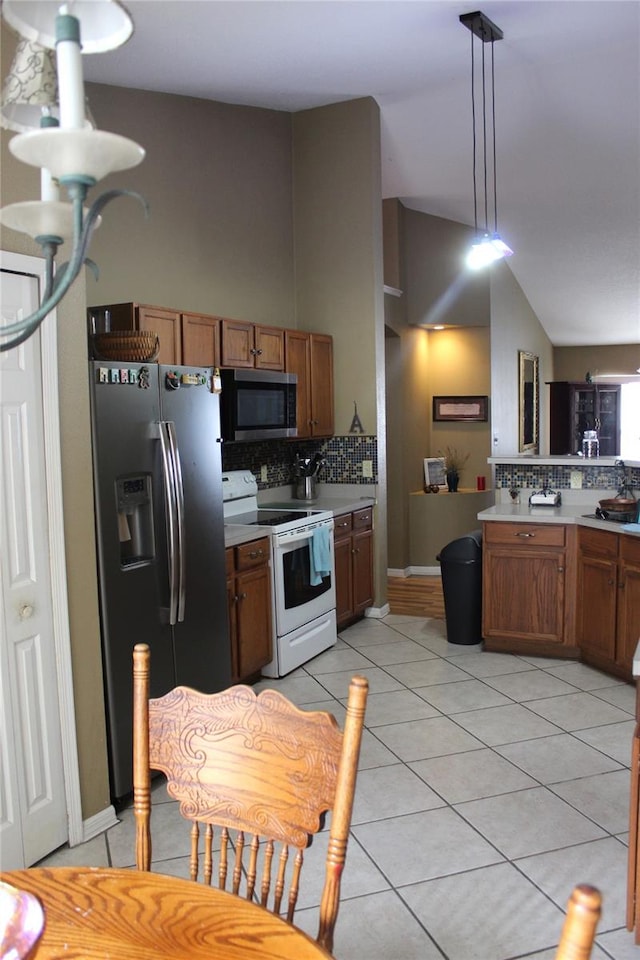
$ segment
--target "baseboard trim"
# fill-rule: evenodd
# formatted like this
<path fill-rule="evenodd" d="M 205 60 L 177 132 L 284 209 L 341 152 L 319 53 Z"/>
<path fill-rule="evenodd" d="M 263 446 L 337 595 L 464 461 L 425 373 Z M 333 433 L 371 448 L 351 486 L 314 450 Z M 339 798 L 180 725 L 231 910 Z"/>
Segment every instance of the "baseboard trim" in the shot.
<path fill-rule="evenodd" d="M 401 578 L 405 578 L 409 576 L 409 568 L 397 568 L 399 569 L 392 568 L 388 568 L 387 573 L 387 577 Z"/>
<path fill-rule="evenodd" d="M 410 575 L 423 576 L 434 576 L 441 577 L 441 567 L 439 566 L 430 567 L 416 566 L 409 567 Z"/>
<path fill-rule="evenodd" d="M 373 607 L 366 608 L 365 613 L 365 618 L 381 619 L 387 616 L 390 612 L 390 608 L 388 603 L 386 603 L 380 607 Z"/>
<path fill-rule="evenodd" d="M 82 842 L 86 842 L 111 828 L 119 822 L 113 806 L 109 805 L 107 808 L 92 817 L 83 821 L 83 837 Z"/>

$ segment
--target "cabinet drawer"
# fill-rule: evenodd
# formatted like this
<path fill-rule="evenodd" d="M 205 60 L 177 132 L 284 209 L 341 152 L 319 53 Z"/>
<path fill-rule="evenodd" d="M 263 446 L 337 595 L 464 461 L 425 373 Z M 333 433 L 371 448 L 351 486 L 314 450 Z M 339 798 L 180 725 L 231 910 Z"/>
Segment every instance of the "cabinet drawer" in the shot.
<path fill-rule="evenodd" d="M 338 540 L 350 534 L 353 528 L 353 518 L 351 513 L 340 515 L 334 518 L 334 540 Z"/>
<path fill-rule="evenodd" d="M 236 570 L 245 570 L 263 564 L 269 560 L 269 543 L 268 538 L 263 538 L 236 547 Z"/>
<path fill-rule="evenodd" d="M 361 530 L 372 529 L 373 517 L 373 507 L 357 510 L 353 514 L 353 530 Z"/>
<path fill-rule="evenodd" d="M 627 562 L 640 565 L 640 538 L 632 535 L 624 534 L 620 534 L 620 557 Z"/>
<path fill-rule="evenodd" d="M 578 527 L 578 541 L 579 547 L 582 552 L 591 556 L 597 556 L 608 559 L 616 559 L 618 555 L 618 534 L 602 530 L 584 527 Z"/>
<path fill-rule="evenodd" d="M 484 540 L 490 544 L 500 544 L 542 546 L 565 547 L 565 525 L 559 524 L 546 524 L 499 522 L 485 523 L 484 532 Z"/>

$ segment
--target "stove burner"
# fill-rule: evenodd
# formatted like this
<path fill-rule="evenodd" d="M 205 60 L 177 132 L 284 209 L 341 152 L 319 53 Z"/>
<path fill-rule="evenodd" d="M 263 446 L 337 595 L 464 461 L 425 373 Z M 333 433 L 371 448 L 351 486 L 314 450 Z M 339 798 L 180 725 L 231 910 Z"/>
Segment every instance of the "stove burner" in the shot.
<path fill-rule="evenodd" d="M 297 511 L 289 511 L 275 515 L 273 511 L 258 511 L 258 512 L 257 520 L 252 521 L 250 525 L 255 525 L 276 526 L 291 521 L 307 519 L 311 514 L 307 511 L 303 512 Z"/>
<path fill-rule="evenodd" d="M 606 520 L 607 521 L 621 523 L 628 523 L 634 521 L 634 517 L 632 512 L 606 511 L 599 507 L 598 506 L 593 514 L 582 515 L 586 518 Z"/>

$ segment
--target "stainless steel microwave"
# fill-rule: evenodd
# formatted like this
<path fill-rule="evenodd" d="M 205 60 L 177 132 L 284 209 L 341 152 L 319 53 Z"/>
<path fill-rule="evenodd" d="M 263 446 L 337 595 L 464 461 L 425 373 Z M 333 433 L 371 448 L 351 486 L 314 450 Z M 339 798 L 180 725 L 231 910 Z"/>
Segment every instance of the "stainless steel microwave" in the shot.
<path fill-rule="evenodd" d="M 297 437 L 296 407 L 297 375 L 281 372 L 247 369 L 221 369 L 222 389 L 220 406 L 222 437 L 224 441 L 249 441 L 293 437 Z"/>

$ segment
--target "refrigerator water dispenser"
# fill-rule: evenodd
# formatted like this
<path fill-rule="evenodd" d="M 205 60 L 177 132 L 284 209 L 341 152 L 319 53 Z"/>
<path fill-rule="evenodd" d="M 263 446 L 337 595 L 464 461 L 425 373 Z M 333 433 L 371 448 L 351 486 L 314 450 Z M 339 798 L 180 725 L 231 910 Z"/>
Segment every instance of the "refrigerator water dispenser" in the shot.
<path fill-rule="evenodd" d="M 118 537 L 120 545 L 120 568 L 128 568 L 151 562 L 155 555 L 155 547 L 153 525 L 152 494 L 151 476 L 145 474 L 141 475 L 116 478 L 116 495 L 118 530 Z"/>

